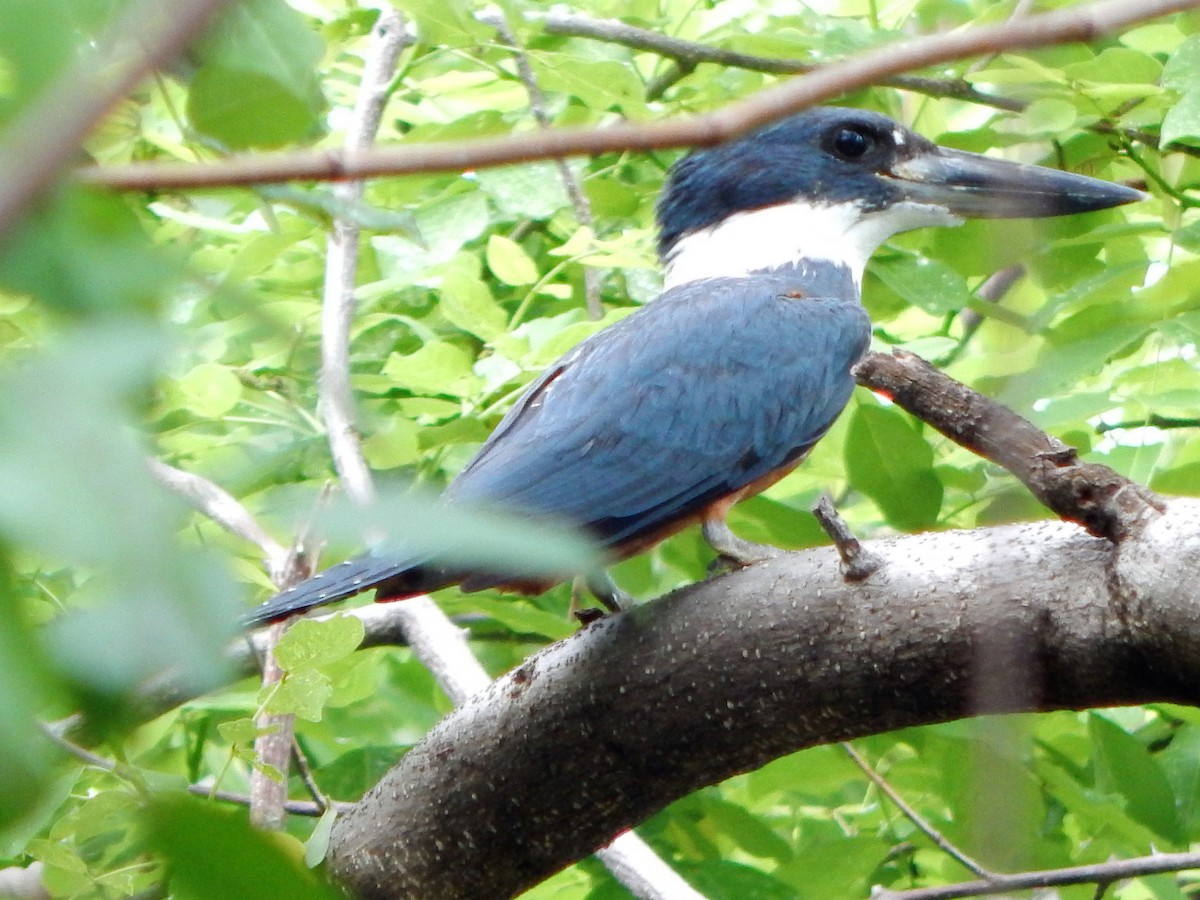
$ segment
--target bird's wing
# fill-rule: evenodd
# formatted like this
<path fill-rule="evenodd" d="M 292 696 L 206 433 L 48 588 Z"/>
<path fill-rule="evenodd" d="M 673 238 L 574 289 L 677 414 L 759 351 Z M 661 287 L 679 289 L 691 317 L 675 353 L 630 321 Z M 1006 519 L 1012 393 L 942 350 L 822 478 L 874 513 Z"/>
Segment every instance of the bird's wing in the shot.
<path fill-rule="evenodd" d="M 610 545 L 652 533 L 792 462 L 824 434 L 848 400 L 854 384 L 848 370 L 864 353 L 869 337 L 869 322 L 857 299 L 795 298 L 782 288 L 756 279 L 713 279 L 675 288 L 648 306 L 578 346 L 530 387 L 447 491 L 449 502 L 484 502 L 584 525 Z"/>

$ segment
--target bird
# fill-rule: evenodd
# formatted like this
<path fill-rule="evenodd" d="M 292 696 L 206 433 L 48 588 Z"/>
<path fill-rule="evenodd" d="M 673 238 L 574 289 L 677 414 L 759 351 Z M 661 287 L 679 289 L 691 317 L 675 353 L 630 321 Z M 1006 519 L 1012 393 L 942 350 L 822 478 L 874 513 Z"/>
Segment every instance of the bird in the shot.
<path fill-rule="evenodd" d="M 438 500 L 456 508 L 483 504 L 527 518 L 574 525 L 592 538 L 614 562 L 637 554 L 697 521 L 704 538 L 720 558 L 741 566 L 774 553 L 732 534 L 725 517 L 732 505 L 767 488 L 796 468 L 847 405 L 855 384 L 851 369 L 868 350 L 872 325 L 860 299 L 865 268 L 870 255 L 893 234 L 929 226 L 954 226 L 969 218 L 1049 217 L 1110 208 L 1145 198 L 1139 190 L 1085 176 L 941 147 L 879 112 L 816 106 L 720 145 L 691 152 L 672 165 L 657 205 L 658 253 L 664 272 L 664 290 L 658 298 L 578 344 L 531 383 Z M 552 577 L 471 569 L 406 553 L 393 546 L 370 550 L 276 595 L 244 617 L 246 627 L 270 622 L 374 588 L 377 600 L 398 600 L 456 584 L 466 592 L 491 587 L 537 594 L 557 583 Z M 608 609 L 620 609 L 624 597 L 600 571 L 587 584 Z"/>

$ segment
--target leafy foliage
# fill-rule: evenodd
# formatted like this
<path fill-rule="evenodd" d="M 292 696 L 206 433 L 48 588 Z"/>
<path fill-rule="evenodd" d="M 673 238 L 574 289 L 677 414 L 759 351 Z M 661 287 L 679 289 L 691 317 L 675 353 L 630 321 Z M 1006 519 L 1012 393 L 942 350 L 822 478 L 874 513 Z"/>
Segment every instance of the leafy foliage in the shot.
<path fill-rule="evenodd" d="M 348 652 L 358 638 L 336 625 L 321 639 L 293 631 L 285 688 L 266 698 L 248 681 L 207 694 L 147 723 L 137 724 L 136 686 L 168 665 L 203 687 L 225 682 L 219 647 L 233 634 L 237 608 L 270 591 L 256 550 L 171 498 L 144 471 L 145 453 L 211 478 L 235 495 L 283 542 L 308 518 L 333 470 L 315 409 L 323 248 L 332 209 L 364 225 L 351 363 L 367 457 L 384 486 L 441 485 L 465 462 L 522 387 L 562 351 L 655 295 L 653 202 L 673 153 L 623 154 L 569 162 L 595 214 L 595 227 L 581 225 L 552 163 L 373 180 L 360 207 L 341 208 L 324 185 L 120 196 L 64 184 L 0 245 L 0 676 L 0 865 L 42 860 L 54 896 L 128 896 L 169 874 L 179 896 L 234 896 L 232 885 L 252 881 L 263 896 L 325 896 L 297 865 L 298 847 L 253 834 L 239 817 L 172 796 L 191 781 L 245 791 L 253 713 L 263 705 L 297 712 L 316 780 L 338 799 L 355 799 L 451 705 L 405 650 Z M 1200 494 L 1196 344 L 1200 331 L 1200 218 L 1189 192 L 1200 179 L 1200 20 L 1179 15 L 1100 41 L 949 64 L 924 74 L 1027 104 L 1016 114 L 961 101 L 875 88 L 845 99 L 901 118 L 940 143 L 1150 185 L 1154 203 L 1059 221 L 984 223 L 900 236 L 875 257 L 864 289 L 879 345 L 911 348 L 1128 476 L 1173 493 Z M 1200 839 L 1200 713 L 1158 707 L 945 725 L 862 740 L 868 758 L 946 836 L 990 865 L 1055 867 L 1186 846 Z M 115 111 L 84 149 L 99 164 L 145 159 L 190 161 L 248 148 L 338 145 L 355 93 L 373 11 L 341 0 L 256 0 L 235 6 L 171 74 L 149 82 Z M 864 897 L 872 885 L 938 884 L 967 874 L 898 815 L 836 747 L 805 751 L 687 798 L 647 823 L 642 833 L 709 897 Z M 732 514 L 735 531 L 792 548 L 823 541 L 806 509 L 827 490 L 859 534 L 983 525 L 1046 515 L 1004 474 L 863 393 L 798 473 Z M 577 10 L 745 53 L 819 63 L 918 32 L 996 20 L 1012 6 L 977 0 L 821 4 L 791 11 L 776 3 L 579 2 Z M 445 141 L 531 128 L 530 104 L 512 55 L 466 0 L 405 0 L 417 36 L 393 85 L 380 141 Z M 545 33 L 538 3 L 503 4 L 558 126 L 640 121 L 713 109 L 771 84 L 778 76 L 708 64 L 683 72 L 657 55 L 607 42 Z M 71 57 L 89 52 L 114 3 L 13 0 L 0 5 L 0 125 L 7 125 Z M 446 611 L 476 613 L 476 649 L 494 674 L 569 631 L 563 587 L 533 600 L 445 594 Z M 709 558 L 688 532 L 614 570 L 619 584 L 643 598 L 702 577 Z M 99 747 L 119 763 L 110 770 L 68 759 L 38 734 L 37 721 L 84 710 Z M 529 892 L 531 898 L 621 896 L 603 869 L 586 862 Z M 978 296 L 985 277 L 1018 262 L 1029 272 L 996 304 Z M 1110 891 L 1113 897 L 1184 897 L 1172 878 Z M 606 318 L 590 322 L 584 305 L 586 271 L 597 272 Z M 362 535 L 335 530 L 329 560 L 353 551 Z M 1193 421 L 1190 428 L 1143 426 L 1154 416 Z"/>

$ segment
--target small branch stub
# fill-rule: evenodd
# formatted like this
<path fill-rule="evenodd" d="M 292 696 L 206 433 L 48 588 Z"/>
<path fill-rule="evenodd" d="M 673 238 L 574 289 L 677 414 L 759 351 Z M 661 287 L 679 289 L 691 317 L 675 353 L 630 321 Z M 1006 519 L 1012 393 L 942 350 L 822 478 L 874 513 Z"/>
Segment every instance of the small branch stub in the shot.
<path fill-rule="evenodd" d="M 845 520 L 841 517 L 828 494 L 823 494 L 811 511 L 822 528 L 834 543 L 842 563 L 842 574 L 845 581 L 851 583 L 864 580 L 878 570 L 883 563 L 882 558 L 863 547 L 861 543 L 853 534 Z"/>

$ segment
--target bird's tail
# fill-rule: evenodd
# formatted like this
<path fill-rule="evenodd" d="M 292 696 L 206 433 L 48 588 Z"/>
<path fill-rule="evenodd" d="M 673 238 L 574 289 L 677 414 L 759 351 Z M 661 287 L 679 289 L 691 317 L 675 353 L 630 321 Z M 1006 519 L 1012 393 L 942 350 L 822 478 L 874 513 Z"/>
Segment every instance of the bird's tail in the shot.
<path fill-rule="evenodd" d="M 367 553 L 328 568 L 299 584 L 274 596 L 241 618 L 243 626 L 251 627 L 285 618 L 290 615 L 341 600 L 373 588 L 377 589 L 377 599 L 401 599 L 441 588 L 455 582 L 458 578 L 440 566 L 417 560 L 404 560 Z"/>

